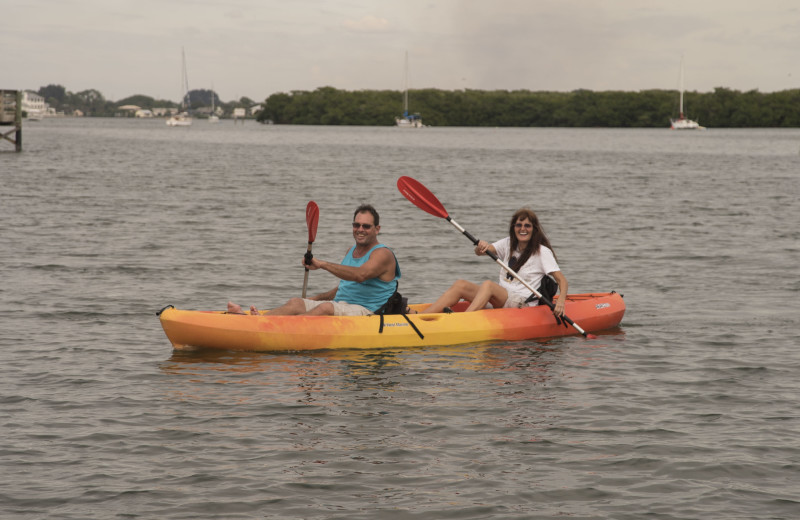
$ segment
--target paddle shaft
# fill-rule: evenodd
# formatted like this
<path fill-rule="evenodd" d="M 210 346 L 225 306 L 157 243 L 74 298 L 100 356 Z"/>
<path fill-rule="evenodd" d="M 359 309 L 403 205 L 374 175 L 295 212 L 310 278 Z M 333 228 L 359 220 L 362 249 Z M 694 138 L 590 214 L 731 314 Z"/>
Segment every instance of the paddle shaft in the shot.
<path fill-rule="evenodd" d="M 552 301 L 545 297 L 517 274 L 513 269 L 500 259 L 491 251 L 487 249 L 486 254 L 497 263 L 506 271 L 533 293 L 537 298 L 548 306 L 552 311 L 555 307 Z M 445 219 L 451 223 L 454 227 L 471 240 L 474 245 L 478 245 L 479 240 L 473 236 L 448 215 Z M 588 338 L 588 333 L 567 316 L 563 314 L 560 318 L 575 328 L 579 333 Z"/>
<path fill-rule="evenodd" d="M 309 269 L 305 268 L 304 278 L 302 292 L 302 298 L 306 298 L 308 282 L 309 274 Z M 311 252 L 313 243 L 308 241 L 308 246 L 307 251 L 305 256 L 306 260 L 306 264 L 310 262 L 312 257 Z"/>

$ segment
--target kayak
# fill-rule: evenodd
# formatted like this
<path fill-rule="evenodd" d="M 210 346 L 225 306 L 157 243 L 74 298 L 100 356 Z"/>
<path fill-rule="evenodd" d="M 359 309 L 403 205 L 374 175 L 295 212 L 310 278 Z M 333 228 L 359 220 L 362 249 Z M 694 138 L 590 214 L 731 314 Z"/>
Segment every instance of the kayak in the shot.
<path fill-rule="evenodd" d="M 559 324 L 547 306 L 505 309 L 488 309 L 472 312 L 464 312 L 469 302 L 460 302 L 448 313 L 413 314 L 430 304 L 411 304 L 412 313 L 407 315 L 385 315 L 381 326 L 381 316 L 270 316 L 266 310 L 257 315 L 232 314 L 222 311 L 183 310 L 168 306 L 159 312 L 160 322 L 173 347 L 178 349 L 190 347 L 247 351 L 298 351 L 328 349 L 368 349 L 392 347 L 413 347 L 460 344 L 493 341 L 514 341 L 547 338 L 579 334 L 571 325 Z M 588 333 L 617 327 L 623 318 L 625 305 L 619 293 L 568 294 L 565 314 Z"/>

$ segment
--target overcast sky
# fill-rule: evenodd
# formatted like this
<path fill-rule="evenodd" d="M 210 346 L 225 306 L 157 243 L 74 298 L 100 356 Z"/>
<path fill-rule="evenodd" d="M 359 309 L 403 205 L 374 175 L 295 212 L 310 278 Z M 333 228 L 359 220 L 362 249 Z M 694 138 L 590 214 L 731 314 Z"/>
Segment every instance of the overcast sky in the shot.
<path fill-rule="evenodd" d="M 800 0 L 785 0 L 387 0 L 0 0 L 0 88 L 35 90 L 50 83 L 62 85 L 71 92 L 97 88 L 108 100 L 119 100 L 137 93 L 178 102 L 181 96 L 181 47 L 185 48 L 190 89 L 213 88 L 225 102 L 247 96 L 259 102 L 274 93 L 331 86 L 342 90 L 403 89 L 405 52 L 409 55 L 409 88 L 570 91 L 577 89 L 630 91 L 678 88 L 681 56 L 685 56 L 685 90 L 707 92 L 717 87 L 768 92 L 800 88 Z"/>

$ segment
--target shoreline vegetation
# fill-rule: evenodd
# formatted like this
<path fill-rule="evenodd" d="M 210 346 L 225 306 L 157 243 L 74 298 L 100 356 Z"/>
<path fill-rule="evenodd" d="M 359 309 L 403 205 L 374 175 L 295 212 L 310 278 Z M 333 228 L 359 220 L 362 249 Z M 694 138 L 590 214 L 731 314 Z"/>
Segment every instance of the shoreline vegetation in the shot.
<path fill-rule="evenodd" d="M 571 127 L 660 128 L 669 127 L 669 119 L 678 116 L 678 90 L 610 91 L 578 90 L 567 92 L 517 90 L 464 90 L 416 89 L 409 91 L 411 113 L 420 113 L 430 126 L 491 127 Z M 392 126 L 403 109 L 402 91 L 370 90 L 348 91 L 327 86 L 311 91 L 295 91 L 272 94 L 261 103 L 245 98 L 224 104 L 212 90 L 194 90 L 189 93 L 192 110 L 201 114 L 214 102 L 224 117 L 231 117 L 235 108 L 245 108 L 249 115 L 255 106 L 255 120 L 264 123 L 306 125 Z M 779 127 L 792 128 L 800 127 L 800 88 L 764 94 L 756 90 L 744 92 L 717 86 L 713 92 L 684 92 L 684 109 L 687 117 L 711 128 Z M 73 94 L 58 85 L 51 85 L 38 90 L 49 104 L 67 115 L 78 109 L 86 116 L 111 117 L 120 115 L 119 106 L 136 105 L 146 109 L 178 107 L 176 103 L 141 95 L 131 96 L 116 102 L 107 101 L 96 89 Z"/>

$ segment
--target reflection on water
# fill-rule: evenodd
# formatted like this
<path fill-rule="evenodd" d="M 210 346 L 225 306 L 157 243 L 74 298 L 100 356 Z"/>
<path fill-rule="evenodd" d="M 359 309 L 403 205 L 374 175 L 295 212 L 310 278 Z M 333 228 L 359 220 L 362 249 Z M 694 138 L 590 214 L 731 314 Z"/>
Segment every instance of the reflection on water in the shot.
<path fill-rule="evenodd" d="M 492 361 L 497 351 L 513 351 L 514 347 L 519 348 L 519 343 L 474 344 L 428 348 L 325 350 L 279 353 L 248 352 L 211 349 L 175 349 L 169 359 L 161 363 L 161 370 L 172 374 L 226 373 L 244 374 L 276 371 L 298 372 L 311 369 L 325 371 L 322 367 L 334 367 L 354 375 L 365 376 L 376 376 L 401 366 L 406 361 L 424 356 L 429 360 L 447 360 L 455 366 L 466 369 L 483 370 L 497 364 Z M 531 351 L 532 346 L 521 347 L 526 351 Z M 542 341 L 541 346 L 545 348 L 548 342 Z"/>
<path fill-rule="evenodd" d="M 276 353 L 249 352 L 194 348 L 174 349 L 171 357 L 160 364 L 161 370 L 166 373 L 194 377 L 213 377 L 218 382 L 251 382 L 255 384 L 270 384 L 270 380 L 242 379 L 246 375 L 273 373 L 283 373 L 299 379 L 310 376 L 323 378 L 337 376 L 345 380 L 372 378 L 379 381 L 382 376 L 415 364 L 422 360 L 428 363 L 445 363 L 456 369 L 483 371 L 506 371 L 539 369 L 553 362 L 551 358 L 541 359 L 546 354 L 557 357 L 563 338 L 514 342 L 486 343 L 420 348 L 347 349 Z M 621 326 L 598 333 L 595 340 L 582 340 L 592 348 L 603 348 L 609 345 L 608 340 L 624 341 L 625 333 Z"/>
<path fill-rule="evenodd" d="M 372 399 L 399 398 L 410 390 L 433 399 L 448 401 L 453 397 L 446 397 L 457 388 L 469 384 L 470 373 L 478 373 L 489 385 L 487 391 L 496 396 L 510 392 L 517 399 L 522 397 L 540 399 L 536 389 L 544 387 L 550 382 L 554 370 L 562 377 L 569 377 L 570 368 L 560 365 L 564 352 L 564 338 L 550 340 L 477 344 L 411 349 L 344 350 L 289 353 L 261 353 L 202 349 L 174 350 L 171 357 L 158 365 L 163 373 L 177 378 L 172 386 L 173 398 L 183 401 L 189 393 L 194 401 L 223 401 L 242 404 L 263 401 L 267 394 L 269 404 L 300 403 L 319 406 L 333 406 L 346 395 L 357 395 Z M 594 342 L 570 337 L 565 341 L 586 343 L 588 349 L 601 349 L 608 345 L 607 340 L 620 341 L 625 337 L 621 330 L 609 331 Z M 590 360 L 573 360 L 569 363 L 588 364 Z"/>

